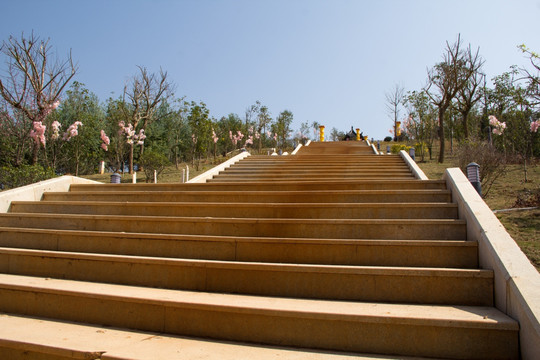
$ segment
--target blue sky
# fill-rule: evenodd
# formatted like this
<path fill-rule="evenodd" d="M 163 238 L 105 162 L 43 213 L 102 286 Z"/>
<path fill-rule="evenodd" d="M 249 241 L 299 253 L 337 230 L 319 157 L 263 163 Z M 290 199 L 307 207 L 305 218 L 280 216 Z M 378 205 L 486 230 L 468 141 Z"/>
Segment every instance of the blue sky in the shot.
<path fill-rule="evenodd" d="M 42 37 L 49 38 L 61 58 L 71 49 L 80 68 L 76 80 L 83 83 L 102 100 L 120 95 L 128 78 L 137 72 L 137 65 L 146 66 L 152 73 L 164 69 L 176 86 L 176 96 L 206 103 L 215 119 L 233 112 L 242 116 L 246 108 L 257 100 L 268 106 L 274 118 L 285 108 L 293 112 L 295 130 L 303 122 L 316 122 L 346 131 L 353 125 L 374 139 L 386 137 L 392 122 L 385 109 L 385 94 L 398 84 L 409 90 L 417 90 L 425 85 L 427 69 L 441 60 L 446 41 L 454 42 L 459 32 L 464 42 L 478 48 L 486 61 L 484 69 L 489 78 L 508 70 L 511 65 L 527 66 L 527 61 L 517 49 L 517 45 L 524 43 L 533 50 L 540 52 L 540 0 L 409 0 L 354 1 L 350 0 L 130 0 L 0 0 L 2 19 L 0 23 L 0 40 L 32 31 Z"/>

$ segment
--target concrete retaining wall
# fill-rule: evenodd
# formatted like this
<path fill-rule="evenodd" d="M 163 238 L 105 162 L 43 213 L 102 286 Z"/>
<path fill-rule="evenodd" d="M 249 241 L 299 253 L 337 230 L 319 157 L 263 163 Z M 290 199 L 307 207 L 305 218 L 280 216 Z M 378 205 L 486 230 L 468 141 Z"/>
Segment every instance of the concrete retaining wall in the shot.
<path fill-rule="evenodd" d="M 24 186 L 10 190 L 0 192 L 0 213 L 4 213 L 8 211 L 12 201 L 40 201 L 44 192 L 63 192 L 68 191 L 71 184 L 88 183 L 99 183 L 99 182 L 69 175 L 59 177 Z"/>
<path fill-rule="evenodd" d="M 479 195 L 459 168 L 448 168 L 444 175 L 448 187 L 452 192 L 453 202 L 458 204 L 460 218 L 467 219 L 467 239 L 477 241 L 479 245 L 479 263 L 481 268 L 494 270 L 494 294 L 495 306 L 500 310 L 518 321 L 520 325 L 520 347 L 522 359 L 540 359 L 540 275 L 483 200 Z"/>

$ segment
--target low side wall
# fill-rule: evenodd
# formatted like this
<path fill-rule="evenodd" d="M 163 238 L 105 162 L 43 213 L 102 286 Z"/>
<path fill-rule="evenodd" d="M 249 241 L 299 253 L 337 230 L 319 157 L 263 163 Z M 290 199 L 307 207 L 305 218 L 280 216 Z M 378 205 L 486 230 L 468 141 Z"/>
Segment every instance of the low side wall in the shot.
<path fill-rule="evenodd" d="M 427 176 L 425 174 L 416 163 L 409 155 L 405 150 L 400 150 L 400 155 L 404 160 L 416 178 L 422 180 L 429 180 Z"/>
<path fill-rule="evenodd" d="M 494 270 L 494 294 L 495 306 L 500 310 L 518 321 L 520 325 L 520 347 L 522 359 L 540 359 L 540 275 L 483 200 L 479 195 L 459 168 L 451 168 L 446 170 L 443 178 L 452 192 L 453 202 L 458 204 L 460 218 L 467 219 L 467 240 L 477 240 L 479 245 L 479 263 L 482 268 Z"/>
<path fill-rule="evenodd" d="M 228 167 L 246 157 L 251 155 L 249 152 L 245 151 L 220 164 L 213 168 L 195 177 L 186 183 L 205 183 L 209 179 L 216 175 L 221 171 L 222 171 Z"/>
<path fill-rule="evenodd" d="M 71 184 L 88 183 L 99 183 L 99 182 L 69 175 L 59 177 L 47 180 L 9 190 L 0 192 L 0 212 L 4 213 L 8 211 L 12 201 L 40 201 L 44 192 L 59 192 L 68 191 Z"/>

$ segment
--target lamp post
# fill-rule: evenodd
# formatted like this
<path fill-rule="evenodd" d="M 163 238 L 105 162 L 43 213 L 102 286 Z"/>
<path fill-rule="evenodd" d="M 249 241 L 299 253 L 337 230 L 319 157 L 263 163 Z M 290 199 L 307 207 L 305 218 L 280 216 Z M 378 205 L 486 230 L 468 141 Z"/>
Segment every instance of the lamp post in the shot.
<path fill-rule="evenodd" d="M 480 196 L 482 195 L 481 188 L 480 176 L 479 171 L 480 166 L 476 163 L 472 162 L 473 163 L 468 164 L 466 168 L 467 170 L 467 177 L 468 179 L 471 183 Z"/>

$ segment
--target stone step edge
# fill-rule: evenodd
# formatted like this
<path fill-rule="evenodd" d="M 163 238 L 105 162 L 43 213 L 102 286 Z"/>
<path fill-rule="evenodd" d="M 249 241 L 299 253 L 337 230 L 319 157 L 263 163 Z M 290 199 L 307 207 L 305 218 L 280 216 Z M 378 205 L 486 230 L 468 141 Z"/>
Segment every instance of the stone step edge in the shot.
<path fill-rule="evenodd" d="M 207 223 L 264 224 L 307 224 L 322 225 L 326 224 L 330 225 L 433 225 L 466 225 L 466 221 L 459 219 L 307 219 L 299 218 L 295 219 L 279 218 L 237 218 L 215 217 L 196 217 L 174 216 L 151 216 L 129 215 L 113 215 L 61 214 L 63 219 L 96 220 L 146 222 L 150 221 L 155 222 L 188 222 Z M 21 212 L 19 213 L 1 213 L 0 218 L 36 218 L 53 219 L 58 221 L 58 214 L 52 213 L 29 213 Z"/>
<path fill-rule="evenodd" d="M 270 360 L 294 357 L 295 360 L 390 360 L 396 357 L 376 356 L 306 349 L 229 342 L 187 337 L 173 336 L 160 333 L 146 332 L 53 320 L 43 318 L 27 317 L 0 313 L 0 354 L 1 348 L 67 358 L 92 360 L 96 359 L 111 360 L 145 360 L 149 359 L 170 360 L 188 360 L 203 358 L 209 360 L 226 360 L 247 359 Z M 431 360 L 417 358 L 399 357 L 405 360 Z"/>
<path fill-rule="evenodd" d="M 113 198 L 112 201 L 92 200 L 85 201 L 83 200 L 65 201 L 59 200 L 34 201 L 12 201 L 11 205 L 24 205 L 45 206 L 56 205 L 79 206 L 117 206 L 122 207 L 126 206 L 141 207 L 210 207 L 231 208 L 246 207 L 250 208 L 255 207 L 280 208 L 332 208 L 336 207 L 343 208 L 434 208 L 449 208 L 453 209 L 458 207 L 457 203 L 441 202 L 407 202 L 403 203 L 397 202 L 384 202 L 386 203 L 376 202 L 342 203 L 328 203 L 324 202 L 316 203 L 294 203 L 272 202 L 229 202 L 225 203 L 221 202 L 209 202 L 179 201 L 170 202 L 160 201 L 153 201 L 149 202 L 139 201 L 128 202 L 122 201 L 115 201 Z"/>
<path fill-rule="evenodd" d="M 99 237 L 104 236 L 111 237 L 156 240 L 173 240 L 217 242 L 244 243 L 261 243 L 266 244 L 270 243 L 279 245 L 288 244 L 338 245 L 393 246 L 426 246 L 449 247 L 461 246 L 470 247 L 477 247 L 478 243 L 474 241 L 458 239 L 452 240 L 418 240 L 412 239 L 408 240 L 398 239 L 394 240 L 382 239 L 352 239 L 302 238 L 270 237 L 253 237 L 231 236 L 205 235 L 181 234 L 162 234 L 146 233 L 97 231 L 59 229 L 25 228 L 0 226 L 0 232 L 15 232 L 37 234 L 44 233 L 54 235 L 65 235 L 76 236 Z"/>
<path fill-rule="evenodd" d="M 146 187 L 151 188 L 167 186 L 192 188 L 199 187 L 211 187 L 212 185 L 201 183 L 160 183 L 156 184 L 150 183 L 123 183 L 119 184 L 102 183 L 98 184 L 71 184 L 70 189 L 74 190 L 87 188 L 88 187 L 110 187 L 114 188 L 123 187 Z M 384 184 L 407 183 L 424 183 L 446 184 L 445 180 L 395 180 L 391 179 L 371 180 L 357 180 L 353 181 L 344 179 L 346 180 L 333 181 L 319 180 L 313 180 L 304 184 L 307 185 L 318 184 L 326 186 L 349 184 L 353 185 L 372 184 Z M 273 182 L 266 181 L 259 183 L 264 186 L 272 186 Z M 242 182 L 238 182 L 232 183 L 231 181 L 231 185 L 241 186 L 245 184 Z M 296 185 L 296 181 L 289 181 L 288 183 L 292 185 Z M 280 185 L 287 185 L 284 183 Z"/>
<path fill-rule="evenodd" d="M 426 304 L 493 306 L 493 273 L 489 270 L 424 267 L 409 267 L 295 264 L 291 263 L 231 261 L 162 258 L 158 257 L 46 251 L 0 248 L 0 258 L 5 265 L 0 265 L 0 272 L 7 274 L 44 277 L 158 288 L 219 293 L 229 293 L 316 299 L 359 301 L 373 301 Z M 412 287 L 417 287 L 417 291 L 408 291 Z M 437 292 L 431 291 L 431 287 L 438 288 Z"/>
<path fill-rule="evenodd" d="M 278 263 L 236 261 L 228 261 L 197 259 L 169 258 L 161 257 L 103 254 L 46 250 L 42 250 L 0 247 L 0 255 L 11 255 L 34 256 L 78 260 L 103 261 L 152 265 L 187 266 L 220 269 L 233 269 L 250 271 L 266 271 L 308 273 L 362 275 L 385 276 L 444 277 L 467 278 L 493 278 L 493 270 L 420 267 L 361 266 L 351 265 L 329 265 L 307 264 Z"/>
<path fill-rule="evenodd" d="M 250 190 L 245 191 L 241 190 L 213 190 L 191 191 L 187 190 L 173 191 L 118 191 L 117 194 L 130 195 L 135 196 L 142 193 L 150 193 L 154 195 L 166 195 L 177 194 L 181 195 L 185 194 L 210 195 L 223 195 L 235 194 L 259 196 L 264 195 L 272 196 L 273 195 L 316 195 L 320 194 L 325 195 L 333 195 L 337 194 L 346 195 L 354 195 L 375 194 L 379 195 L 398 194 L 442 194 L 447 195 L 451 194 L 450 190 L 444 189 L 375 189 L 373 190 L 284 190 L 268 191 L 262 190 L 258 191 Z M 81 195 L 86 194 L 91 195 L 105 193 L 102 191 L 77 191 L 71 192 L 62 192 L 46 193 L 43 195 L 52 194 L 61 194 L 59 195 L 74 194 Z M 116 192 L 106 191 L 107 194 Z"/>
<path fill-rule="evenodd" d="M 0 289 L 36 293 L 45 293 L 73 297 L 86 297 L 104 301 L 114 301 L 175 308 L 194 309 L 223 312 L 233 314 L 246 314 L 332 321 L 360 321 L 369 323 L 426 326 L 435 326 L 457 328 L 489 329 L 503 331 L 519 331 L 519 324 L 493 307 L 396 304 L 304 299 L 196 292 L 192 291 L 146 288 L 133 286 L 24 276 L 0 274 Z"/>

